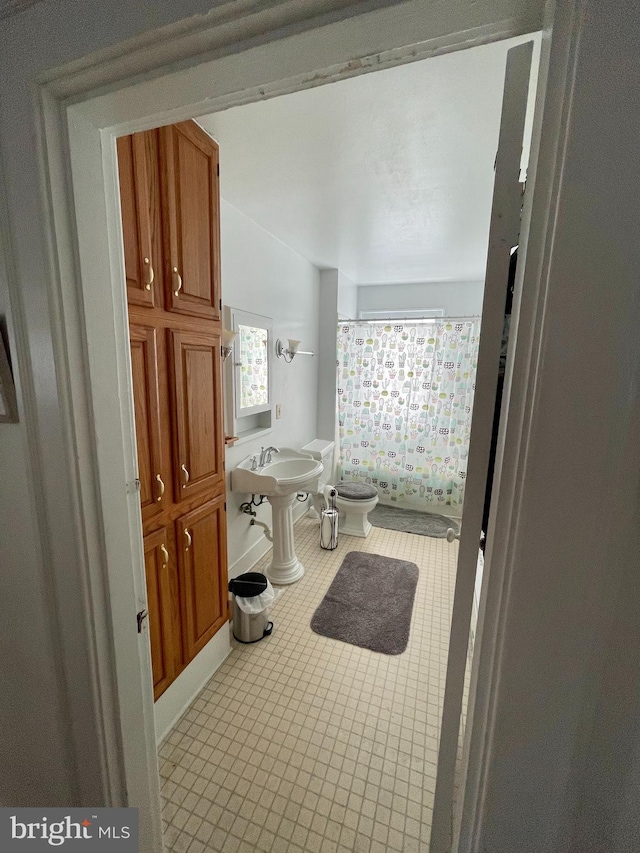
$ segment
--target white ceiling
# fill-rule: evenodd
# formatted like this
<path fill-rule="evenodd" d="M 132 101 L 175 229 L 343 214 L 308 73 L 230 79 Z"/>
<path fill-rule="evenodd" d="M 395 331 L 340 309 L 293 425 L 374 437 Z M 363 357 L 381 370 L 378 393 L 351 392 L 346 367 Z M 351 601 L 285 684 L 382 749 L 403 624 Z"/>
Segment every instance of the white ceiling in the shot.
<path fill-rule="evenodd" d="M 386 283 L 449 280 L 479 280 L 484 277 L 493 177 L 507 48 L 526 39 L 517 38 L 446 55 L 231 109 L 198 120 L 220 144 L 222 198 L 319 267 L 337 267 L 356 283 Z M 538 40 L 533 65 L 537 68 Z"/>

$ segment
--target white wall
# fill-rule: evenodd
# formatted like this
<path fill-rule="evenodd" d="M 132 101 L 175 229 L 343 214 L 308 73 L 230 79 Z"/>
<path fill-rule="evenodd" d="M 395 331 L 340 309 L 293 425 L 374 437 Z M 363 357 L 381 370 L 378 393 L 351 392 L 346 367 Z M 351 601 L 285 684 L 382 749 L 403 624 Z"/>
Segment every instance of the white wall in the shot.
<path fill-rule="evenodd" d="M 336 269 L 323 269 L 320 273 L 320 295 L 318 325 L 319 329 L 318 416 L 317 427 L 318 437 L 332 441 L 336 439 L 336 382 L 337 323 L 339 318 L 350 319 L 357 317 L 358 286 L 341 271 Z"/>
<path fill-rule="evenodd" d="M 0 701 L 0 806 L 28 803 L 35 805 L 64 805 L 72 801 L 74 794 L 72 771 L 65 749 L 64 709 L 61 705 L 60 676 L 52 651 L 57 640 L 49 620 L 46 603 L 50 591 L 42 564 L 33 494 L 29 490 L 24 412 L 21 405 L 19 424 L 0 424 L 0 665 L 2 671 Z M 9 312 L 5 278 L 0 257 L 0 331 Z M 11 340 L 11 348 L 15 355 L 15 342 Z M 14 356 L 14 372 L 18 379 Z"/>
<path fill-rule="evenodd" d="M 186 17 L 209 12 L 220 0 L 106 0 L 97 5 L 75 0 L 49 0 L 0 22 L 0 248 L 10 263 L 6 274 L 12 277 L 11 306 L 6 278 L 0 269 L 0 312 L 6 319 L 12 344 L 12 359 L 18 382 L 22 422 L 13 426 L 0 425 L 0 577 L 3 620 L 0 624 L 0 733 L 0 805 L 79 805 L 79 788 L 87 805 L 103 804 L 106 796 L 99 769 L 104 764 L 97 724 L 100 712 L 93 707 L 87 680 L 89 654 L 82 620 L 88 591 L 71 582 L 76 572 L 53 571 L 52 559 L 59 566 L 77 567 L 79 553 L 68 460 L 65 454 L 52 342 L 56 322 L 49 311 L 47 250 L 39 173 L 40 162 L 35 133 L 32 80 L 44 71 Z M 76 615 L 57 625 L 52 588 Z M 27 449 L 28 430 L 41 479 L 34 480 Z M 73 704 L 75 720 L 83 720 L 72 729 L 68 709 Z M 63 647 L 68 665 L 63 673 Z"/>
<path fill-rule="evenodd" d="M 317 425 L 318 437 L 327 440 L 335 440 L 336 430 L 336 334 L 338 314 L 339 290 L 339 271 L 334 269 L 320 271 L 320 288 L 318 324 L 319 328 L 318 375 L 318 410 Z"/>
<path fill-rule="evenodd" d="M 338 282 L 338 293 L 337 312 L 339 317 L 345 319 L 351 319 L 356 317 L 358 298 L 358 286 L 347 276 L 341 270 L 337 270 Z"/>
<path fill-rule="evenodd" d="M 444 308 L 445 316 L 481 315 L 484 285 L 483 281 L 452 282 L 426 282 L 422 283 L 370 285 L 364 284 L 358 286 L 358 311 L 374 310 L 378 311 L 391 310 L 395 311 Z"/>
<path fill-rule="evenodd" d="M 301 350 L 318 351 L 319 270 L 223 200 L 221 206 L 222 304 L 273 318 L 274 338 L 294 338 L 302 341 Z M 227 475 L 245 457 L 260 450 L 261 446 L 287 446 L 299 448 L 316 437 L 316 423 L 318 392 L 318 357 L 298 355 L 290 364 L 276 357 L 271 351 L 273 395 L 272 431 L 268 434 L 227 449 L 226 456 Z M 249 569 L 262 549 L 269 547 L 261 528 L 250 526 L 250 517 L 239 510 L 239 506 L 249 495 L 232 493 L 228 484 L 227 512 L 229 564 L 232 574 Z M 266 502 L 257 511 L 257 519 L 271 524 L 271 506 Z M 282 416 L 280 420 L 275 419 L 275 403 L 280 404 Z M 224 151 L 221 149 L 221 162 L 224 167 Z M 230 362 L 226 366 L 230 375 Z"/>

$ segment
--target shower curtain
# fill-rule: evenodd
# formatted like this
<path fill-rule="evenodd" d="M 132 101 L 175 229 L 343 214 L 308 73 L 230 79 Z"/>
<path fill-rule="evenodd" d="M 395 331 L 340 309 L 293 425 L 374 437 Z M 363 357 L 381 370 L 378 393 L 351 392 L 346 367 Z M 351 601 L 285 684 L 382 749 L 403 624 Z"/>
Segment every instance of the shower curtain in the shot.
<path fill-rule="evenodd" d="M 431 323 L 356 322 L 338 325 L 337 383 L 339 434 L 339 473 L 342 479 L 371 483 L 377 487 L 381 502 L 422 510 L 451 506 L 459 507 L 463 503 L 475 382 L 480 325 L 479 319 L 449 320 L 443 318 Z"/>

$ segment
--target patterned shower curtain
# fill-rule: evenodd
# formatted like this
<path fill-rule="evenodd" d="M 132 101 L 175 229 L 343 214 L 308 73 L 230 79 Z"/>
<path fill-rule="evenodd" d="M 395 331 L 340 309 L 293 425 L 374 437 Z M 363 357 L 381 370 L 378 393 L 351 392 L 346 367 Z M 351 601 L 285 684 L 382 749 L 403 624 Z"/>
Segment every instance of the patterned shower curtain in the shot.
<path fill-rule="evenodd" d="M 338 352 L 339 474 L 344 479 L 370 483 L 377 487 L 381 502 L 422 510 L 463 505 L 480 328 L 479 320 L 449 321 L 445 318 L 431 323 L 357 323 L 338 326 Z"/>

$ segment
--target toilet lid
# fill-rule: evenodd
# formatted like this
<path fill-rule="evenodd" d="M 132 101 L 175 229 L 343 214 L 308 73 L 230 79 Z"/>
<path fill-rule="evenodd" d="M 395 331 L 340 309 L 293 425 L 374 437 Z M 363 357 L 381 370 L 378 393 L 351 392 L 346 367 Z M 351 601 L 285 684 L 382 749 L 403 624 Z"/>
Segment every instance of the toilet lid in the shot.
<path fill-rule="evenodd" d="M 336 487 L 339 496 L 349 500 L 368 500 L 378 495 L 376 488 L 369 484 L 354 482 L 339 482 Z"/>

